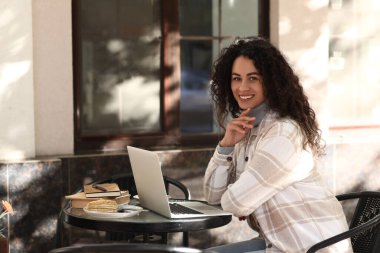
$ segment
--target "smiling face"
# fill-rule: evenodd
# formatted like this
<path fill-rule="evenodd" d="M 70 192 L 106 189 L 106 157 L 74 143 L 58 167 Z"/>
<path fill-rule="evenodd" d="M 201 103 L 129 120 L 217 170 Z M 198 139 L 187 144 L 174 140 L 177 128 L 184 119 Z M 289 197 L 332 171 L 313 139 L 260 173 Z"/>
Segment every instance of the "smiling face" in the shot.
<path fill-rule="evenodd" d="M 248 58 L 243 56 L 238 56 L 235 60 L 232 67 L 231 86 L 232 92 L 240 108 L 244 110 L 248 108 L 252 109 L 258 106 L 265 101 L 264 91 L 263 87 L 262 78 L 260 74 L 257 70 L 252 60 Z"/>

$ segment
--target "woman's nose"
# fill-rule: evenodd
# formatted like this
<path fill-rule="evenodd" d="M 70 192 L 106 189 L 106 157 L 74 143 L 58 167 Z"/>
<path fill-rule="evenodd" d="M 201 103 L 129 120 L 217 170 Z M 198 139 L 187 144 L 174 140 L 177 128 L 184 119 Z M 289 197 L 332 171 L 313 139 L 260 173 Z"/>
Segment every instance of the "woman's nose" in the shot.
<path fill-rule="evenodd" d="M 239 85 L 239 90 L 245 91 L 243 90 L 249 90 L 249 86 L 247 82 L 248 81 L 242 80 L 240 87 Z"/>

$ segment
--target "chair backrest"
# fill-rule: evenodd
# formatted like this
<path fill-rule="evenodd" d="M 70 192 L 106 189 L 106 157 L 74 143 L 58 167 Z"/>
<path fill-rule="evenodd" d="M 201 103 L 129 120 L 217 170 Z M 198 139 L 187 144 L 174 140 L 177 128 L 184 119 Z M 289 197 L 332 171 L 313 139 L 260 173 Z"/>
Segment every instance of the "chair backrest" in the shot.
<path fill-rule="evenodd" d="M 176 247 L 160 244 L 145 244 L 123 243 L 102 243 L 100 244 L 79 244 L 71 246 L 55 249 L 48 252 L 51 253 L 110 253 L 119 252 L 130 253 L 202 253 L 203 251 L 198 249 L 181 247 Z"/>
<path fill-rule="evenodd" d="M 306 253 L 310 253 L 319 252 L 319 250 L 341 241 L 350 237 L 354 253 L 380 253 L 380 192 L 364 191 L 366 192 L 355 192 L 336 196 L 339 201 L 358 199 L 357 200 L 355 211 L 351 221 L 349 230 L 324 240 L 312 246 Z"/>
<path fill-rule="evenodd" d="M 124 173 L 122 174 L 114 175 L 107 179 L 95 182 L 96 183 L 116 183 L 119 185 L 120 189 L 127 190 L 128 190 L 132 197 L 133 196 L 137 194 L 137 192 L 136 187 L 133 175 L 132 173 Z M 189 189 L 183 184 L 177 180 L 174 179 L 166 176 L 164 176 L 164 181 L 166 190 L 169 195 L 169 193 L 171 186 L 173 186 L 177 188 L 183 195 L 183 199 L 190 200 L 191 198 L 191 194 Z"/>
<path fill-rule="evenodd" d="M 358 192 L 358 202 L 350 225 L 350 229 L 357 227 L 367 222 L 375 217 L 380 215 L 380 192 Z M 380 222 L 378 224 L 367 230 L 359 234 L 355 235 L 351 237 L 351 241 L 355 253 L 357 252 L 361 253 L 362 252 L 380 252 Z"/>

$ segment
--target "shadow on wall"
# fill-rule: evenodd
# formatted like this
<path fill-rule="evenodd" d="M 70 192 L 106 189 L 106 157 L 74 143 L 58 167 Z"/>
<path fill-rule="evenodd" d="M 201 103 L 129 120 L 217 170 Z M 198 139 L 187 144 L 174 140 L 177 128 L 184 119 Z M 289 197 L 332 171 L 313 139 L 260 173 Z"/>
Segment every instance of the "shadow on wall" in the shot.
<path fill-rule="evenodd" d="M 28 116 L 33 115 L 32 80 L 32 59 L 31 50 L 32 44 L 31 29 L 27 14 L 28 8 L 20 8 L 21 3 L 12 2 L 8 4 L 1 3 L 2 12 L 0 26 L 0 53 L 0 112 L 2 123 L 0 126 L 0 137 L 1 141 L 0 156 L 0 160 L 23 159 L 28 156 L 32 156 L 31 148 L 34 144 L 34 134 L 33 130 L 34 126 L 33 118 Z M 15 115 L 27 115 L 26 117 L 15 117 Z"/>

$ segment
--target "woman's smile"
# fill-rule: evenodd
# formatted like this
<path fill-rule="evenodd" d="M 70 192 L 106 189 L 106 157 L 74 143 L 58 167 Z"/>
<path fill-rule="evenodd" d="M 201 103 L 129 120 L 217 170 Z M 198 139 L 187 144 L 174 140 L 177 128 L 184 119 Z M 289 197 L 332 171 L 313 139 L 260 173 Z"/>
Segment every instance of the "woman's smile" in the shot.
<path fill-rule="evenodd" d="M 254 95 L 247 95 L 249 96 L 245 95 L 240 95 L 240 97 L 242 100 L 246 100 L 250 99 L 254 97 Z"/>

